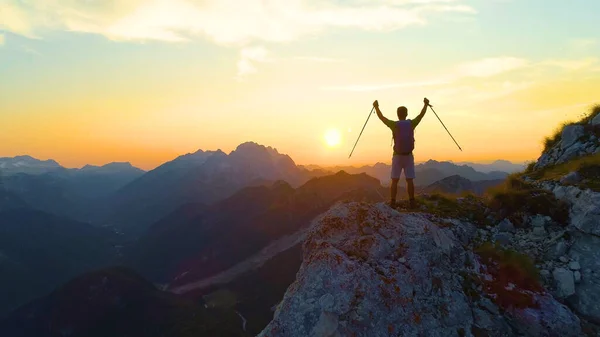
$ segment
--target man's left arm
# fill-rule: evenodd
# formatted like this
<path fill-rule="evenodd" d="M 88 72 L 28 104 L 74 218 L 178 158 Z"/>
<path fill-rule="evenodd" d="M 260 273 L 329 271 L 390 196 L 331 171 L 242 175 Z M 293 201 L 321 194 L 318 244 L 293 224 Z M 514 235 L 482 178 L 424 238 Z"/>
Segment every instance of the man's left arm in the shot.
<path fill-rule="evenodd" d="M 413 129 L 417 127 L 417 126 L 421 121 L 425 114 L 429 105 L 429 100 L 426 98 L 424 98 L 424 105 L 422 109 L 420 114 L 413 120 L 412 121 L 412 125 Z"/>

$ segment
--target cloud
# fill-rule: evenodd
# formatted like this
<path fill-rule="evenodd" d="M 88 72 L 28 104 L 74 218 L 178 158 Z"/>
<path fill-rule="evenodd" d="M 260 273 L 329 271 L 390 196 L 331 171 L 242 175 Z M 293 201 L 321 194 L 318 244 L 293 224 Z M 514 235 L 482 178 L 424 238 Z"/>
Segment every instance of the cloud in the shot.
<path fill-rule="evenodd" d="M 483 78 L 496 76 L 506 72 L 518 69 L 528 65 L 529 61 L 520 58 L 512 57 L 491 57 L 460 64 L 451 69 L 446 73 L 434 78 L 424 81 L 408 82 L 381 84 L 370 84 L 366 85 L 360 84 L 337 86 L 331 86 L 323 87 L 322 90 L 339 91 L 375 91 L 400 88 L 420 87 L 429 86 L 438 86 L 456 82 L 464 78 L 471 77 Z"/>
<path fill-rule="evenodd" d="M 540 65 L 555 67 L 561 68 L 567 70 L 580 70 L 589 68 L 597 64 L 599 58 L 592 57 L 582 59 L 574 60 L 556 60 L 554 59 L 545 61 L 540 63 Z"/>
<path fill-rule="evenodd" d="M 324 63 L 339 63 L 345 61 L 341 59 L 323 57 L 307 56 L 297 56 L 293 58 L 296 60 L 309 62 Z"/>
<path fill-rule="evenodd" d="M 241 80 L 246 76 L 257 72 L 258 71 L 255 66 L 256 63 L 261 63 L 270 62 L 269 51 L 265 48 L 261 46 L 257 46 L 255 47 L 251 47 L 243 48 L 240 52 L 240 58 L 237 64 L 238 71 L 236 79 Z"/>
<path fill-rule="evenodd" d="M 18 34 L 30 37 L 38 37 L 50 30 L 63 30 L 99 34 L 114 40 L 154 40 L 180 42 L 199 37 L 205 37 L 218 44 L 244 46 L 255 43 L 292 41 L 307 35 L 316 34 L 332 28 L 346 28 L 373 31 L 392 31 L 410 26 L 426 24 L 426 18 L 433 12 L 471 14 L 475 13 L 475 9 L 460 3 L 464 0 L 406 0 L 354 1 L 346 2 L 331 0 L 308 1 L 304 0 L 133 0 L 107 1 L 46 0 L 25 2 L 14 0 L 4 0 L 0 6 L 0 28 Z"/>
<path fill-rule="evenodd" d="M 498 75 L 502 73 L 521 68 L 528 65 L 528 61 L 522 58 L 510 57 L 497 57 L 493 58 L 487 58 L 480 60 L 459 65 L 456 70 L 456 77 L 488 77 Z"/>
<path fill-rule="evenodd" d="M 570 40 L 570 44 L 574 49 L 579 50 L 587 50 L 592 47 L 594 47 L 598 44 L 598 40 L 594 38 L 578 38 Z"/>
<path fill-rule="evenodd" d="M 5 39 L 4 34 L 0 33 L 0 46 L 3 46 L 5 43 Z"/>
<path fill-rule="evenodd" d="M 354 85 L 332 86 L 324 87 L 320 89 L 328 91 L 344 91 L 365 92 L 385 90 L 389 89 L 404 88 L 415 87 L 434 86 L 441 85 L 449 83 L 444 80 L 431 80 L 433 81 L 415 82 L 408 82 L 396 83 L 382 84 L 360 85 Z"/>

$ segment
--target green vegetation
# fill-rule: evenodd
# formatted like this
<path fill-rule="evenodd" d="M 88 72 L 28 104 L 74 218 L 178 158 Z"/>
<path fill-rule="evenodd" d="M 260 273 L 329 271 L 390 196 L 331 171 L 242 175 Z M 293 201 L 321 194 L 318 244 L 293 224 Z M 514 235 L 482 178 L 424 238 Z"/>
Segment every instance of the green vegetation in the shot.
<path fill-rule="evenodd" d="M 498 212 L 499 218 L 507 217 L 516 225 L 522 224 L 522 215 L 526 213 L 531 214 L 540 214 L 549 216 L 559 223 L 566 224 L 569 219 L 569 206 L 564 202 L 556 199 L 551 192 L 538 188 L 531 184 L 521 179 L 521 174 L 513 174 L 507 178 L 504 184 L 490 189 L 486 192 L 487 204 L 492 210 Z"/>
<path fill-rule="evenodd" d="M 538 293 L 543 291 L 540 281 L 539 272 L 530 258 L 526 255 L 509 249 L 505 249 L 497 245 L 487 242 L 475 249 L 475 251 L 487 267 L 487 271 L 492 275 L 492 280 L 482 280 L 486 293 L 493 296 L 494 302 L 504 309 L 512 308 L 522 308 L 536 306 L 532 293 Z"/>
<path fill-rule="evenodd" d="M 600 114 L 600 104 L 591 109 L 589 113 L 582 115 L 580 120 L 575 122 L 571 121 L 565 122 L 560 125 L 554 132 L 551 136 L 544 138 L 544 153 L 556 144 L 561 140 L 562 130 L 563 132 L 564 127 L 571 125 L 587 125 L 595 117 Z"/>
<path fill-rule="evenodd" d="M 526 172 L 525 176 L 541 181 L 559 181 L 562 177 L 571 172 L 576 172 L 580 174 L 581 181 L 575 185 L 581 188 L 588 188 L 598 192 L 600 192 L 600 154 L 594 154 L 588 156 L 580 157 L 569 161 L 565 163 L 541 169 L 534 172 Z"/>
<path fill-rule="evenodd" d="M 429 213 L 443 217 L 453 218 L 471 221 L 481 224 L 485 224 L 486 222 L 485 206 L 481 198 L 478 197 L 471 193 L 463 193 L 460 195 L 456 195 L 441 193 L 435 193 L 428 195 L 422 195 L 419 197 L 419 201 Z"/>

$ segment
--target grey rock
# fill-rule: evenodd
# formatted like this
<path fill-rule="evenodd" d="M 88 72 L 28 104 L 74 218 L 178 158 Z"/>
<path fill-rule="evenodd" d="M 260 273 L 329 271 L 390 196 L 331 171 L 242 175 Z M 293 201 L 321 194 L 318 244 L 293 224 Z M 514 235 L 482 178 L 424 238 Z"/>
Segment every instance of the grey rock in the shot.
<path fill-rule="evenodd" d="M 580 270 L 581 268 L 580 263 L 576 261 L 573 261 L 569 263 L 569 269 L 575 271 Z"/>
<path fill-rule="evenodd" d="M 576 309 L 578 313 L 589 317 L 595 321 L 600 322 L 600 281 L 597 276 L 600 269 L 600 237 L 583 233 L 576 233 L 573 238 L 574 242 L 569 252 L 573 259 L 578 261 L 584 271 L 584 275 L 577 287 L 577 298 L 570 304 Z"/>
<path fill-rule="evenodd" d="M 590 122 L 590 124 L 595 125 L 600 125 L 600 114 L 596 115 Z"/>
<path fill-rule="evenodd" d="M 398 259 L 398 262 L 402 263 L 406 263 L 406 258 L 402 257 Z"/>
<path fill-rule="evenodd" d="M 336 335 L 337 330 L 339 323 L 339 317 L 334 313 L 323 311 L 320 316 L 318 321 L 311 334 L 311 336 L 320 337 L 332 337 Z"/>
<path fill-rule="evenodd" d="M 568 202 L 572 204 L 571 211 L 571 219 L 570 223 L 582 232 L 600 236 L 600 194 L 591 190 L 582 190 L 572 186 L 565 196 Z"/>
<path fill-rule="evenodd" d="M 543 270 L 540 270 L 540 276 L 544 282 L 548 283 L 551 282 L 552 279 L 550 271 L 545 269 L 541 269 Z"/>
<path fill-rule="evenodd" d="M 322 310 L 327 311 L 331 310 L 333 307 L 335 303 L 335 299 L 333 295 L 329 293 L 328 293 L 324 295 L 319 299 L 319 304 Z"/>
<path fill-rule="evenodd" d="M 585 154 L 585 148 L 583 144 L 579 143 L 576 143 L 570 147 L 566 150 L 564 152 L 556 161 L 555 163 L 558 164 L 564 163 L 568 161 L 584 154 Z"/>
<path fill-rule="evenodd" d="M 572 272 L 566 269 L 562 268 L 556 268 L 553 272 L 553 277 L 555 281 L 556 287 L 557 288 L 556 295 L 560 298 L 565 298 L 575 294 L 575 290 L 574 277 Z"/>
<path fill-rule="evenodd" d="M 567 252 L 567 244 L 565 240 L 564 239 L 560 239 L 548 247 L 544 256 L 546 260 L 555 260 L 562 256 L 564 256 Z"/>
<path fill-rule="evenodd" d="M 499 243 L 504 246 L 510 245 L 512 240 L 512 235 L 508 233 L 498 233 L 493 236 L 494 241 Z"/>
<path fill-rule="evenodd" d="M 544 227 L 534 227 L 532 233 L 533 236 L 542 237 L 546 237 L 548 234 Z"/>
<path fill-rule="evenodd" d="M 561 149 L 564 150 L 570 147 L 576 143 L 585 133 L 583 125 L 569 125 L 564 127 L 562 132 L 561 139 Z"/>
<path fill-rule="evenodd" d="M 531 226 L 535 228 L 540 227 L 544 228 L 546 225 L 548 221 L 547 217 L 542 215 L 539 215 L 539 214 L 530 218 L 530 222 Z"/>
<path fill-rule="evenodd" d="M 516 231 L 514 226 L 510 220 L 509 219 L 505 219 L 499 223 L 497 227 L 498 231 L 500 232 L 504 232 L 515 233 Z"/>
<path fill-rule="evenodd" d="M 514 328 L 521 334 L 576 336 L 581 334 L 580 321 L 570 310 L 548 295 L 534 294 L 535 302 L 543 304 L 539 307 L 503 311 L 499 315 L 489 314 L 488 310 L 495 311 L 493 303 L 482 304 L 486 310 L 479 310 L 465 292 L 464 278 L 459 274 L 465 270 L 467 260 L 478 261 L 476 257 L 468 258 L 472 253 L 459 243 L 459 228 L 439 228 L 424 215 L 416 213 L 399 213 L 382 204 L 340 203 L 333 207 L 315 221 L 308 231 L 303 245 L 304 259 L 295 281 L 288 289 L 272 320 L 258 336 L 262 337 L 349 336 L 457 336 L 457 331 L 471 332 L 475 329 L 487 336 L 511 336 Z M 377 234 L 365 237 L 359 233 L 359 223 L 366 220 L 380 233 L 387 232 L 399 242 L 407 263 L 401 264 L 380 255 L 381 245 L 388 246 L 388 241 Z M 307 306 L 307 298 L 323 299 L 328 293 L 335 297 L 327 311 L 318 303 Z M 473 270 L 480 270 L 479 263 L 471 263 Z M 333 221 L 343 225 L 333 227 L 329 225 Z"/>
<path fill-rule="evenodd" d="M 575 271 L 574 274 L 574 279 L 575 283 L 580 283 L 581 281 L 581 277 L 582 277 L 580 272 L 579 271 Z"/>
<path fill-rule="evenodd" d="M 489 312 L 494 315 L 499 315 L 499 310 L 497 306 L 489 299 L 485 297 L 483 297 L 480 301 L 480 306 L 485 309 Z"/>
<path fill-rule="evenodd" d="M 561 178 L 560 181 L 561 184 L 576 184 L 580 182 L 581 180 L 581 178 L 578 172 L 571 172 Z"/>
<path fill-rule="evenodd" d="M 569 258 L 566 257 L 566 256 L 562 256 L 559 258 L 560 262 L 567 263 L 569 262 Z"/>

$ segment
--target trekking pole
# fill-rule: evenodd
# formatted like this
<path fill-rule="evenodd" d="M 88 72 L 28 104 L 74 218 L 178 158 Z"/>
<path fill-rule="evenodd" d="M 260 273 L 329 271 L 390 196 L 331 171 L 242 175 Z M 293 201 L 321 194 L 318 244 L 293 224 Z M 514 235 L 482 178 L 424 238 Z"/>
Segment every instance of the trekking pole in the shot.
<path fill-rule="evenodd" d="M 358 137 L 350 154 L 348 158 L 350 158 L 353 153 L 354 150 L 365 128 L 375 108 L 374 106 L 369 114 L 367 119 Z"/>
<path fill-rule="evenodd" d="M 460 146 L 448 130 L 433 108 L 432 104 L 431 106 L 430 104 L 429 106 L 440 122 L 445 129 L 448 133 L 452 139 L 458 147 L 461 152 L 462 150 L 462 148 Z"/>

